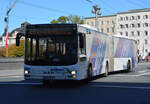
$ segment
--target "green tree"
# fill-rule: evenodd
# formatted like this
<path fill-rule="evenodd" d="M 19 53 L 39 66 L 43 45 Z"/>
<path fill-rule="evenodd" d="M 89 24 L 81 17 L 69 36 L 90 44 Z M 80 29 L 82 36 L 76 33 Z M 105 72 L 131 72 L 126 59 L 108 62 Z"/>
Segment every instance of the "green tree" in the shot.
<path fill-rule="evenodd" d="M 67 23 L 69 19 L 67 18 L 69 17 L 62 16 L 60 17 L 56 20 L 60 23 Z"/>
<path fill-rule="evenodd" d="M 67 16 L 61 16 L 57 18 L 59 19 L 55 20 L 53 20 L 49 23 L 55 24 L 53 23 L 70 23 L 83 24 L 83 19 L 81 17 L 74 15 L 68 15 L 70 16 L 65 17 Z"/>
<path fill-rule="evenodd" d="M 82 21 L 81 17 L 73 15 L 70 15 L 68 16 L 69 20 L 70 23 L 83 24 L 83 19 Z"/>
<path fill-rule="evenodd" d="M 57 24 L 59 22 L 57 20 L 53 20 L 49 23 L 53 24 Z"/>

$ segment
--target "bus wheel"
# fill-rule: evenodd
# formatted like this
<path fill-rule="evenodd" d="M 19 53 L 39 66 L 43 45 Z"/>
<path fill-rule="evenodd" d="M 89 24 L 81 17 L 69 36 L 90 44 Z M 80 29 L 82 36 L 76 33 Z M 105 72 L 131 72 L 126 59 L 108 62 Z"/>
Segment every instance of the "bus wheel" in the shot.
<path fill-rule="evenodd" d="M 89 65 L 88 70 L 87 72 L 88 78 L 87 77 L 88 81 L 92 81 L 93 78 L 92 73 L 92 66 L 90 66 Z"/>
<path fill-rule="evenodd" d="M 127 68 L 126 72 L 130 72 L 131 70 L 131 64 L 130 60 L 128 60 L 127 67 Z"/>
<path fill-rule="evenodd" d="M 105 67 L 105 70 L 104 77 L 107 77 L 108 75 L 108 68 L 109 70 L 108 62 Z"/>

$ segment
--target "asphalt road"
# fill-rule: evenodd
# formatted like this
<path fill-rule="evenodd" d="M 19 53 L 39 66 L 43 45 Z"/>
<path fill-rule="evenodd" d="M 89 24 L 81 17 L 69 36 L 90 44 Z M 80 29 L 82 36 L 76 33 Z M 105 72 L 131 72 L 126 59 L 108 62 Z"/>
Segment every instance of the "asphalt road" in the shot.
<path fill-rule="evenodd" d="M 17 68 L 16 73 L 17 74 L 2 76 L 0 78 L 0 103 L 3 104 L 45 104 L 43 103 L 50 104 L 78 104 L 82 103 L 89 104 L 111 104 L 109 103 L 116 104 L 150 104 L 150 63 L 143 63 L 138 65 L 135 72 L 127 73 L 113 73 L 111 74 L 107 77 L 98 77 L 94 80 L 88 83 L 76 82 L 63 82 L 51 83 L 53 84 L 48 86 L 44 87 L 40 81 L 25 81 L 23 78 L 22 73 L 20 73 L 22 69 Z M 0 76 L 1 74 L 1 70 L 0 70 Z M 0 63 L 0 67 L 1 69 L 1 65 Z"/>

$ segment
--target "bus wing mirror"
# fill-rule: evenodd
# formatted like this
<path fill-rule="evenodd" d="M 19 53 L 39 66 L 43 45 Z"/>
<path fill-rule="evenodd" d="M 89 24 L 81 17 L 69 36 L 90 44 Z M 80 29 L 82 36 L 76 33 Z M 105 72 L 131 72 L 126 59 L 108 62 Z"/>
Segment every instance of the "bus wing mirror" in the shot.
<path fill-rule="evenodd" d="M 19 46 L 20 44 L 20 38 L 25 35 L 22 33 L 18 33 L 16 36 L 16 46 Z"/>

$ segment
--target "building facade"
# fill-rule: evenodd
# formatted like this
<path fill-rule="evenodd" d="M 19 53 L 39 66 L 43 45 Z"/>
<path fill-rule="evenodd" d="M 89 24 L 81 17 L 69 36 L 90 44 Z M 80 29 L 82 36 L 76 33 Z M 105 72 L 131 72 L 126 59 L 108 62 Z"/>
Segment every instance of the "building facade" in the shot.
<path fill-rule="evenodd" d="M 136 41 L 137 39 L 138 49 L 138 54 L 144 57 L 150 52 L 150 9 L 139 9 L 137 10 L 131 10 L 127 12 L 123 12 L 117 13 L 116 32 L 118 34 L 125 36 L 131 37 L 135 39 Z"/>
<path fill-rule="evenodd" d="M 112 15 L 108 16 L 104 16 L 98 17 L 97 22 L 97 26 L 98 30 L 102 32 L 107 34 L 112 35 L 116 33 L 116 27 L 115 29 L 116 21 L 116 15 Z M 91 25 L 89 26 L 95 27 L 96 25 L 95 24 L 96 22 L 95 17 L 91 17 L 89 18 L 85 18 L 84 20 L 84 24 Z"/>
<path fill-rule="evenodd" d="M 136 41 L 137 39 L 138 49 L 138 55 L 144 56 L 143 57 L 143 58 L 150 53 L 150 8 L 146 9 L 144 9 L 130 10 L 126 12 L 120 12 L 115 15 L 106 16 L 102 16 L 98 18 L 98 28 L 100 31 L 110 35 L 120 35 L 130 37 L 135 39 Z M 90 17 L 92 18 L 85 18 L 84 23 L 91 26 L 95 26 L 95 17 Z"/>

